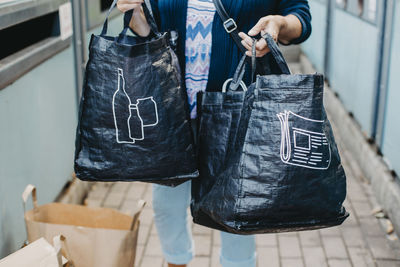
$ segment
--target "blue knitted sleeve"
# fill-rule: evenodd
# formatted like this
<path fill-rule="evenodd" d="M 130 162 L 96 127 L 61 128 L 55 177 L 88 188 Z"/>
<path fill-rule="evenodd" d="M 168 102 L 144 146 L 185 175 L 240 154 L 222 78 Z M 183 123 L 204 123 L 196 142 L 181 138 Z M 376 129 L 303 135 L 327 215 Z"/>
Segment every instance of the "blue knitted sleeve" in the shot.
<path fill-rule="evenodd" d="M 311 15 L 309 6 L 307 0 L 281 0 L 279 4 L 278 10 L 279 14 L 285 16 L 291 14 L 295 15 L 300 21 L 302 25 L 302 33 L 300 37 L 296 39 L 291 41 L 291 44 L 298 44 L 303 42 L 308 39 L 310 35 L 312 30 L 311 21 Z"/>

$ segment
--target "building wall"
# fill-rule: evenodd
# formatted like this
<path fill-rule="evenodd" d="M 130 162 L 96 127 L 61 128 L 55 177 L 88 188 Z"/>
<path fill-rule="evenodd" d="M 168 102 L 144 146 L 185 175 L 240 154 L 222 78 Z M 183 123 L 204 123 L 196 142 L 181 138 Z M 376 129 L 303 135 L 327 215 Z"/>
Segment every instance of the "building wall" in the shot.
<path fill-rule="evenodd" d="M 0 91 L 0 259 L 19 248 L 27 238 L 24 224 L 22 200 L 21 195 L 27 184 L 37 185 L 39 205 L 54 201 L 54 200 L 73 173 L 73 164 L 75 135 L 78 105 L 76 93 L 73 49 L 72 45 L 68 48 L 36 67 L 9 86 Z M 121 17 L 110 21 L 110 33 L 114 33 L 121 29 Z M 101 28 L 96 28 L 92 32 L 99 33 Z"/>
<path fill-rule="evenodd" d="M 352 112 L 360 125 L 362 130 L 370 137 L 373 130 L 372 125 L 375 108 L 375 95 L 377 73 L 378 69 L 377 62 L 378 52 L 379 34 L 377 26 L 365 21 L 337 7 L 333 13 L 332 23 L 333 22 L 330 40 L 331 44 L 329 54 L 329 81 L 332 87 L 338 94 L 348 111 Z"/>
<path fill-rule="evenodd" d="M 391 47 L 390 69 L 388 87 L 387 104 L 385 114 L 385 119 L 382 150 L 384 155 L 393 169 L 400 175 L 400 118 L 399 120 L 400 109 L 400 51 L 400 0 L 396 0 L 394 26 L 392 34 L 393 36 Z"/>
<path fill-rule="evenodd" d="M 382 40 L 381 25 L 386 17 L 389 22 L 390 16 L 383 17 L 383 8 L 386 1 L 376 1 L 377 5 L 376 12 L 371 14 L 371 0 L 365 0 L 364 12 L 362 16 L 357 13 L 359 8 L 357 0 L 347 0 L 347 10 L 337 5 L 335 0 L 329 21 L 330 25 L 327 24 L 327 15 L 328 1 L 320 0 L 309 0 L 312 15 L 313 32 L 309 40 L 302 44 L 302 49 L 314 65 L 317 70 L 325 73 L 333 90 L 336 92 L 348 111 L 352 113 L 366 136 L 374 138 L 374 133 L 383 131 L 382 140 L 376 140 L 383 152 L 383 156 L 396 173 L 400 175 L 400 125 L 398 117 L 400 113 L 400 91 L 398 90 L 400 82 L 400 22 L 400 0 L 394 0 L 395 5 L 392 35 L 390 57 L 388 86 L 378 90 L 387 90 L 386 101 L 379 102 L 385 109 L 383 129 L 380 128 L 380 124 L 374 125 L 373 121 L 379 111 L 376 96 L 385 94 L 377 94 L 378 87 L 377 80 L 381 67 L 385 73 L 385 65 L 380 65 L 383 54 L 379 51 Z M 325 51 L 326 42 L 329 42 L 329 50 Z M 324 69 L 324 63 L 327 59 L 327 70 Z M 387 26 L 386 31 L 391 30 Z"/>
<path fill-rule="evenodd" d="M 312 15 L 312 33 L 309 39 L 303 44 L 302 43 L 302 48 L 316 68 L 320 72 L 324 72 L 325 50 L 327 26 L 327 5 L 326 1 L 319 0 L 309 1 L 310 8 Z"/>

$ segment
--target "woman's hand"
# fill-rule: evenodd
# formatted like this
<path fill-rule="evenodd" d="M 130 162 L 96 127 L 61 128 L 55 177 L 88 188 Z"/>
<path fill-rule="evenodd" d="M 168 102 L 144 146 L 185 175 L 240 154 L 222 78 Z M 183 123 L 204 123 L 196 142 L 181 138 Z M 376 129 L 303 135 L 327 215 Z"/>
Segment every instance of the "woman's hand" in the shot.
<path fill-rule="evenodd" d="M 122 12 L 125 12 L 133 9 L 137 9 L 140 8 L 143 2 L 143 0 L 118 0 L 117 5 L 118 9 Z"/>
<path fill-rule="evenodd" d="M 143 0 L 118 0 L 117 5 L 118 9 L 123 12 L 125 12 L 133 9 L 133 14 L 129 24 L 129 27 L 136 33 L 140 36 L 145 37 L 149 35 L 150 31 L 151 30 L 149 25 L 144 14 L 142 7 Z"/>
<path fill-rule="evenodd" d="M 258 22 L 248 33 L 248 35 L 242 32 L 239 33 L 239 35 L 242 39 L 241 44 L 248 50 L 245 55 L 252 56 L 252 48 L 253 40 L 250 36 L 255 36 L 259 34 L 264 35 L 268 32 L 277 43 L 278 39 L 281 42 L 287 44 L 292 40 L 296 38 L 300 37 L 302 29 L 301 23 L 297 17 L 293 15 L 282 16 L 278 15 L 272 15 L 261 18 Z M 270 51 L 266 42 L 263 38 L 258 40 L 256 44 L 256 57 L 262 57 Z"/>

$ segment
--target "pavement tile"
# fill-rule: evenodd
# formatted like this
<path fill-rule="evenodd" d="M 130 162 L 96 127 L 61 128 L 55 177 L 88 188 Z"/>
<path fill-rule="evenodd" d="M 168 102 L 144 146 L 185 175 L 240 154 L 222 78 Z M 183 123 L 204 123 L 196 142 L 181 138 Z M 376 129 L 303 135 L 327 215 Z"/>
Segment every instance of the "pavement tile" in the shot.
<path fill-rule="evenodd" d="M 135 262 L 135 266 L 139 266 L 139 264 L 142 259 L 143 254 L 145 246 L 143 245 L 138 245 L 136 251 Z"/>
<path fill-rule="evenodd" d="M 103 202 L 103 199 L 97 198 L 87 198 L 86 200 L 85 198 L 84 205 L 85 205 L 89 207 L 101 207 Z"/>
<path fill-rule="evenodd" d="M 301 245 L 304 247 L 316 247 L 321 246 L 321 242 L 320 235 L 318 230 L 313 230 L 309 231 L 303 231 L 299 232 L 300 242 L 301 240 Z"/>
<path fill-rule="evenodd" d="M 400 260 L 400 252 L 395 253 L 395 251 L 391 249 L 391 248 L 388 243 L 389 241 L 384 237 L 374 237 L 371 236 L 367 237 L 368 244 L 372 252 L 373 257 L 376 259 L 380 259 L 387 260 L 387 259 L 392 260 Z"/>
<path fill-rule="evenodd" d="M 370 236 L 384 236 L 385 234 L 382 228 L 379 223 L 378 219 L 377 219 L 374 217 L 371 216 L 369 217 L 362 218 L 358 221 L 360 221 L 361 229 L 364 234 Z"/>
<path fill-rule="evenodd" d="M 126 193 L 127 191 L 133 183 L 127 182 L 114 182 L 112 187 L 111 190 L 113 192 L 115 192 Z"/>
<path fill-rule="evenodd" d="M 212 231 L 213 241 L 213 246 L 221 246 L 221 240 L 220 231 L 214 230 Z"/>
<path fill-rule="evenodd" d="M 142 261 L 140 267 L 162 267 L 163 263 L 163 259 L 162 257 L 146 256 L 145 256 Z"/>
<path fill-rule="evenodd" d="M 152 186 L 150 185 L 148 185 L 145 190 L 144 194 L 142 195 L 143 201 L 144 199 L 147 203 L 151 203 L 152 201 Z"/>
<path fill-rule="evenodd" d="M 196 224 L 193 224 L 193 228 L 192 231 L 194 235 L 206 235 L 210 236 L 212 233 L 212 229 Z"/>
<path fill-rule="evenodd" d="M 307 267 L 325 267 L 329 266 L 327 264 L 325 255 L 322 247 L 304 247 L 303 250 L 305 265 Z"/>
<path fill-rule="evenodd" d="M 256 245 L 261 247 L 266 246 L 277 246 L 277 235 L 272 233 L 270 234 L 268 234 L 256 235 Z"/>
<path fill-rule="evenodd" d="M 292 236 L 284 235 L 278 235 L 278 239 L 279 245 L 280 256 L 284 258 L 298 257 L 302 256 L 300 247 L 300 243 L 299 239 L 297 235 Z"/>
<path fill-rule="evenodd" d="M 132 216 L 138 211 L 139 211 L 139 205 L 138 207 L 139 200 L 128 199 L 124 199 L 119 209 L 122 212 L 128 214 Z"/>
<path fill-rule="evenodd" d="M 146 225 L 140 225 L 139 229 L 138 242 L 139 245 L 145 245 L 148 239 L 149 232 L 150 228 L 150 226 Z"/>
<path fill-rule="evenodd" d="M 280 261 L 278 249 L 277 247 L 258 247 L 257 249 L 258 267 L 279 267 L 280 265 Z"/>
<path fill-rule="evenodd" d="M 283 258 L 281 261 L 281 266 L 284 267 L 304 267 L 304 264 L 301 258 Z M 264 266 L 262 265 L 261 267 L 267 267 L 270 265 L 266 265 Z"/>
<path fill-rule="evenodd" d="M 342 233 L 343 238 L 345 242 L 346 246 L 351 247 L 361 247 L 365 246 L 365 243 L 363 235 L 359 227 L 353 226 L 341 226 L 340 229 Z"/>
<path fill-rule="evenodd" d="M 377 266 L 378 267 L 400 267 L 400 261 L 395 261 L 383 260 L 379 260 L 376 262 Z"/>
<path fill-rule="evenodd" d="M 353 188 L 348 190 L 348 195 L 349 199 L 353 202 L 367 203 L 369 204 L 368 196 L 362 191 L 363 189 L 359 187 L 357 189 Z"/>
<path fill-rule="evenodd" d="M 355 212 L 356 213 L 358 218 L 368 217 L 372 217 L 371 213 L 373 209 L 370 204 L 369 201 L 365 201 L 361 202 L 357 201 L 352 201 L 352 205 Z"/>
<path fill-rule="evenodd" d="M 157 235 L 158 233 L 157 234 L 157 229 L 155 223 L 152 224 L 152 225 L 150 234 L 153 235 Z"/>
<path fill-rule="evenodd" d="M 354 211 L 351 205 L 350 204 L 346 204 L 345 207 L 347 211 L 350 215 L 347 218 L 342 225 L 343 226 L 359 226 L 359 224 L 358 220 L 357 215 Z"/>
<path fill-rule="evenodd" d="M 220 248 L 218 247 L 212 247 L 211 256 L 211 267 L 218 267 L 222 266 L 220 264 Z"/>
<path fill-rule="evenodd" d="M 354 247 L 349 247 L 348 250 L 350 255 L 350 259 L 353 265 L 353 266 L 358 267 L 358 266 L 367 267 L 373 267 L 375 266 L 374 261 L 371 254 L 366 248 Z"/>
<path fill-rule="evenodd" d="M 328 261 L 329 267 L 354 267 L 352 266 L 350 261 L 345 259 L 329 259 Z M 355 266 L 358 267 L 360 266 Z M 364 267 L 363 265 L 362 267 Z"/>
<path fill-rule="evenodd" d="M 211 236 L 199 235 L 194 235 L 194 240 L 195 246 L 196 256 L 210 256 L 211 251 Z"/>
<path fill-rule="evenodd" d="M 340 236 L 341 234 L 340 229 L 341 228 L 337 226 L 335 227 L 326 228 L 319 230 L 322 236 Z"/>
<path fill-rule="evenodd" d="M 102 186 L 98 184 L 94 184 L 88 194 L 87 198 L 90 199 L 104 199 L 104 198 L 108 193 L 108 192 L 110 189 L 110 187 Z"/>
<path fill-rule="evenodd" d="M 148 256 L 157 256 L 162 257 L 163 255 L 160 242 L 158 236 L 150 236 L 150 237 L 146 246 L 145 253 L 145 257 Z"/>
<path fill-rule="evenodd" d="M 329 236 L 322 236 L 322 239 L 326 254 L 326 255 L 330 260 L 330 258 L 343 259 L 347 259 L 348 257 L 346 250 L 345 245 L 341 237 Z"/>
<path fill-rule="evenodd" d="M 280 237 L 290 237 L 297 236 L 297 233 L 295 232 L 285 232 L 281 233 L 276 234 Z"/>
<path fill-rule="evenodd" d="M 126 193 L 116 192 L 109 192 L 109 193 L 105 199 L 103 205 L 105 207 L 117 209 L 119 209 L 123 201 L 125 194 Z"/>
<path fill-rule="evenodd" d="M 142 199 L 146 191 L 146 185 L 142 183 L 135 183 L 133 184 L 132 184 L 126 193 L 126 198 L 129 199 Z"/>
<path fill-rule="evenodd" d="M 150 225 L 153 221 L 153 211 L 148 209 L 144 209 L 142 212 L 141 217 L 140 215 L 140 220 L 142 225 Z"/>
<path fill-rule="evenodd" d="M 210 258 L 208 257 L 195 257 L 189 265 L 188 263 L 188 267 L 208 267 L 210 264 Z"/>

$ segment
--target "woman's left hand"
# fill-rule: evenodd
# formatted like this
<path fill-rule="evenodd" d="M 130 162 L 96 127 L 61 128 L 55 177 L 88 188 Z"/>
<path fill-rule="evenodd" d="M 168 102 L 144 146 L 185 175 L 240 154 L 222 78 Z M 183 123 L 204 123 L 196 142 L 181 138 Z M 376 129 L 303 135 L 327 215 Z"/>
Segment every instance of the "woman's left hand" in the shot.
<path fill-rule="evenodd" d="M 279 35 L 281 31 L 285 26 L 287 22 L 285 17 L 278 15 L 272 15 L 261 18 L 258 22 L 248 33 L 248 35 L 242 32 L 239 33 L 239 35 L 242 39 L 241 44 L 248 50 L 245 55 L 252 56 L 252 50 L 253 38 L 250 36 L 255 36 L 261 33 L 262 36 L 269 33 L 275 41 L 278 41 Z M 262 57 L 270 51 L 266 42 L 265 39 L 262 38 L 256 42 L 256 57 Z"/>

